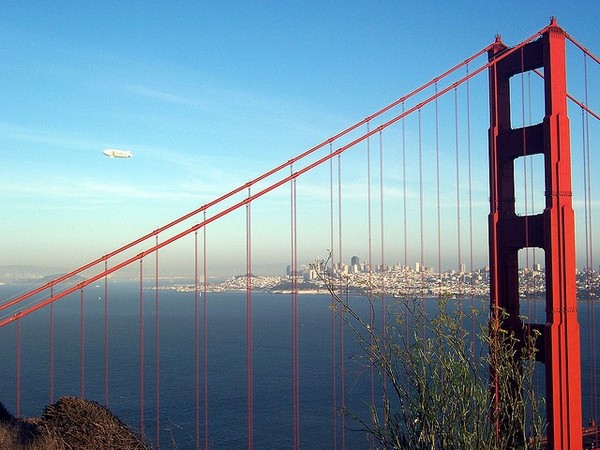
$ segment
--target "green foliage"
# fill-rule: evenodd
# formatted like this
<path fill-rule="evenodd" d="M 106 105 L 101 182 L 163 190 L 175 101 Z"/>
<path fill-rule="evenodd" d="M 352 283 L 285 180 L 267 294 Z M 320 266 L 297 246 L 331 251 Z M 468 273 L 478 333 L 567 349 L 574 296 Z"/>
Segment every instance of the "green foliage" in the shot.
<path fill-rule="evenodd" d="M 425 310 L 425 303 L 436 300 L 397 300 L 389 309 L 388 325 L 380 329 L 371 326 L 343 301 L 340 291 L 331 286 L 330 291 L 337 301 L 337 308 L 347 325 L 353 329 L 366 359 L 378 372 L 383 394 L 381 400 L 370 406 L 370 422 L 354 417 L 371 436 L 375 448 L 416 450 L 421 449 L 541 449 L 541 437 L 545 424 L 542 412 L 544 400 L 536 395 L 534 374 L 536 333 L 519 333 L 520 337 L 505 329 L 506 314 L 502 311 L 492 311 L 492 320 L 482 316 L 477 308 L 470 307 L 466 313 L 460 302 L 439 298 L 437 312 L 433 316 Z"/>

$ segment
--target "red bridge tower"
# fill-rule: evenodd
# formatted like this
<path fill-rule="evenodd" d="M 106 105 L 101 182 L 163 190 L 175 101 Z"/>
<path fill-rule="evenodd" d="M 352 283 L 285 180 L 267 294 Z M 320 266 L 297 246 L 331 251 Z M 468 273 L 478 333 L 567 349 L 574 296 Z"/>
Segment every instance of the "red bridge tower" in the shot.
<path fill-rule="evenodd" d="M 541 37 L 501 59 L 499 55 L 510 50 L 498 39 L 488 55 L 490 62 L 499 59 L 489 70 L 491 123 L 489 138 L 490 189 L 489 244 L 491 279 L 490 291 L 492 307 L 499 307 L 508 312 L 507 327 L 519 335 L 523 327 L 519 312 L 518 250 L 528 247 L 537 247 L 545 250 L 546 296 L 546 324 L 527 325 L 540 331 L 538 359 L 545 363 L 548 430 L 548 444 L 551 449 L 582 449 L 582 435 L 580 356 L 580 334 L 577 313 L 574 213 L 572 203 L 569 121 L 567 114 L 565 43 L 565 34 L 553 18 Z M 543 67 L 545 103 L 545 116 L 541 124 L 519 128 L 511 128 L 509 77 Z M 521 156 L 542 154 L 544 158 L 545 180 L 545 208 L 542 214 L 519 216 L 515 212 L 515 160 Z"/>

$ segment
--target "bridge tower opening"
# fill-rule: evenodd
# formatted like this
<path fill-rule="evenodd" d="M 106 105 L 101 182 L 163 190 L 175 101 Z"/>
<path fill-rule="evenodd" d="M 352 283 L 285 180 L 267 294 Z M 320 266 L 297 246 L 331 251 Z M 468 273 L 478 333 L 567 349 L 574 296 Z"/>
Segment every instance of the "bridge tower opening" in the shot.
<path fill-rule="evenodd" d="M 490 297 L 492 312 L 500 308 L 509 314 L 504 326 L 517 336 L 522 335 L 524 329 L 537 329 L 540 333 L 537 359 L 545 364 L 548 431 L 548 446 L 552 449 L 582 449 L 580 334 L 577 310 L 574 212 L 572 206 L 570 139 L 569 119 L 567 115 L 565 33 L 553 17 L 551 22 L 539 38 L 500 58 L 499 56 L 510 51 L 498 37 L 488 53 L 490 98 L 489 163 L 490 185 L 489 242 L 490 270 Z M 545 254 L 546 292 L 546 324 L 524 324 L 519 311 L 519 294 L 518 251 L 529 247 L 543 247 Z M 545 114 L 540 124 L 515 128 L 511 127 L 510 77 L 539 68 L 543 69 Z M 540 154 L 544 159 L 545 207 L 542 213 L 529 215 L 516 215 L 515 210 L 515 160 L 520 157 Z M 492 389 L 498 389 L 494 374 L 492 368 Z M 498 424 L 500 433 L 503 425 Z"/>

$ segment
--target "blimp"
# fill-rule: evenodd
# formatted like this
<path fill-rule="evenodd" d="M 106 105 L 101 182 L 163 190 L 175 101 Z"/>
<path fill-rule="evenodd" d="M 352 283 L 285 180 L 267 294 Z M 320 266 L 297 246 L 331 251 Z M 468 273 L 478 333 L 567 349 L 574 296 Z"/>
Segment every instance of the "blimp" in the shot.
<path fill-rule="evenodd" d="M 104 155 L 110 158 L 131 158 L 133 155 L 131 151 L 127 150 L 109 149 L 105 149 L 103 152 Z"/>

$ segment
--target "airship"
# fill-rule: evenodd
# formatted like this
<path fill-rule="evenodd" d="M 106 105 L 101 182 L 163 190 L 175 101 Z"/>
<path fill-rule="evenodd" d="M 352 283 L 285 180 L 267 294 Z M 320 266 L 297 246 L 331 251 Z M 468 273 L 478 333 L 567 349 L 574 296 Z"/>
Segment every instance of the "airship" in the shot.
<path fill-rule="evenodd" d="M 131 158 L 133 155 L 131 151 L 127 150 L 109 149 L 105 149 L 103 152 L 104 155 L 110 158 Z"/>

